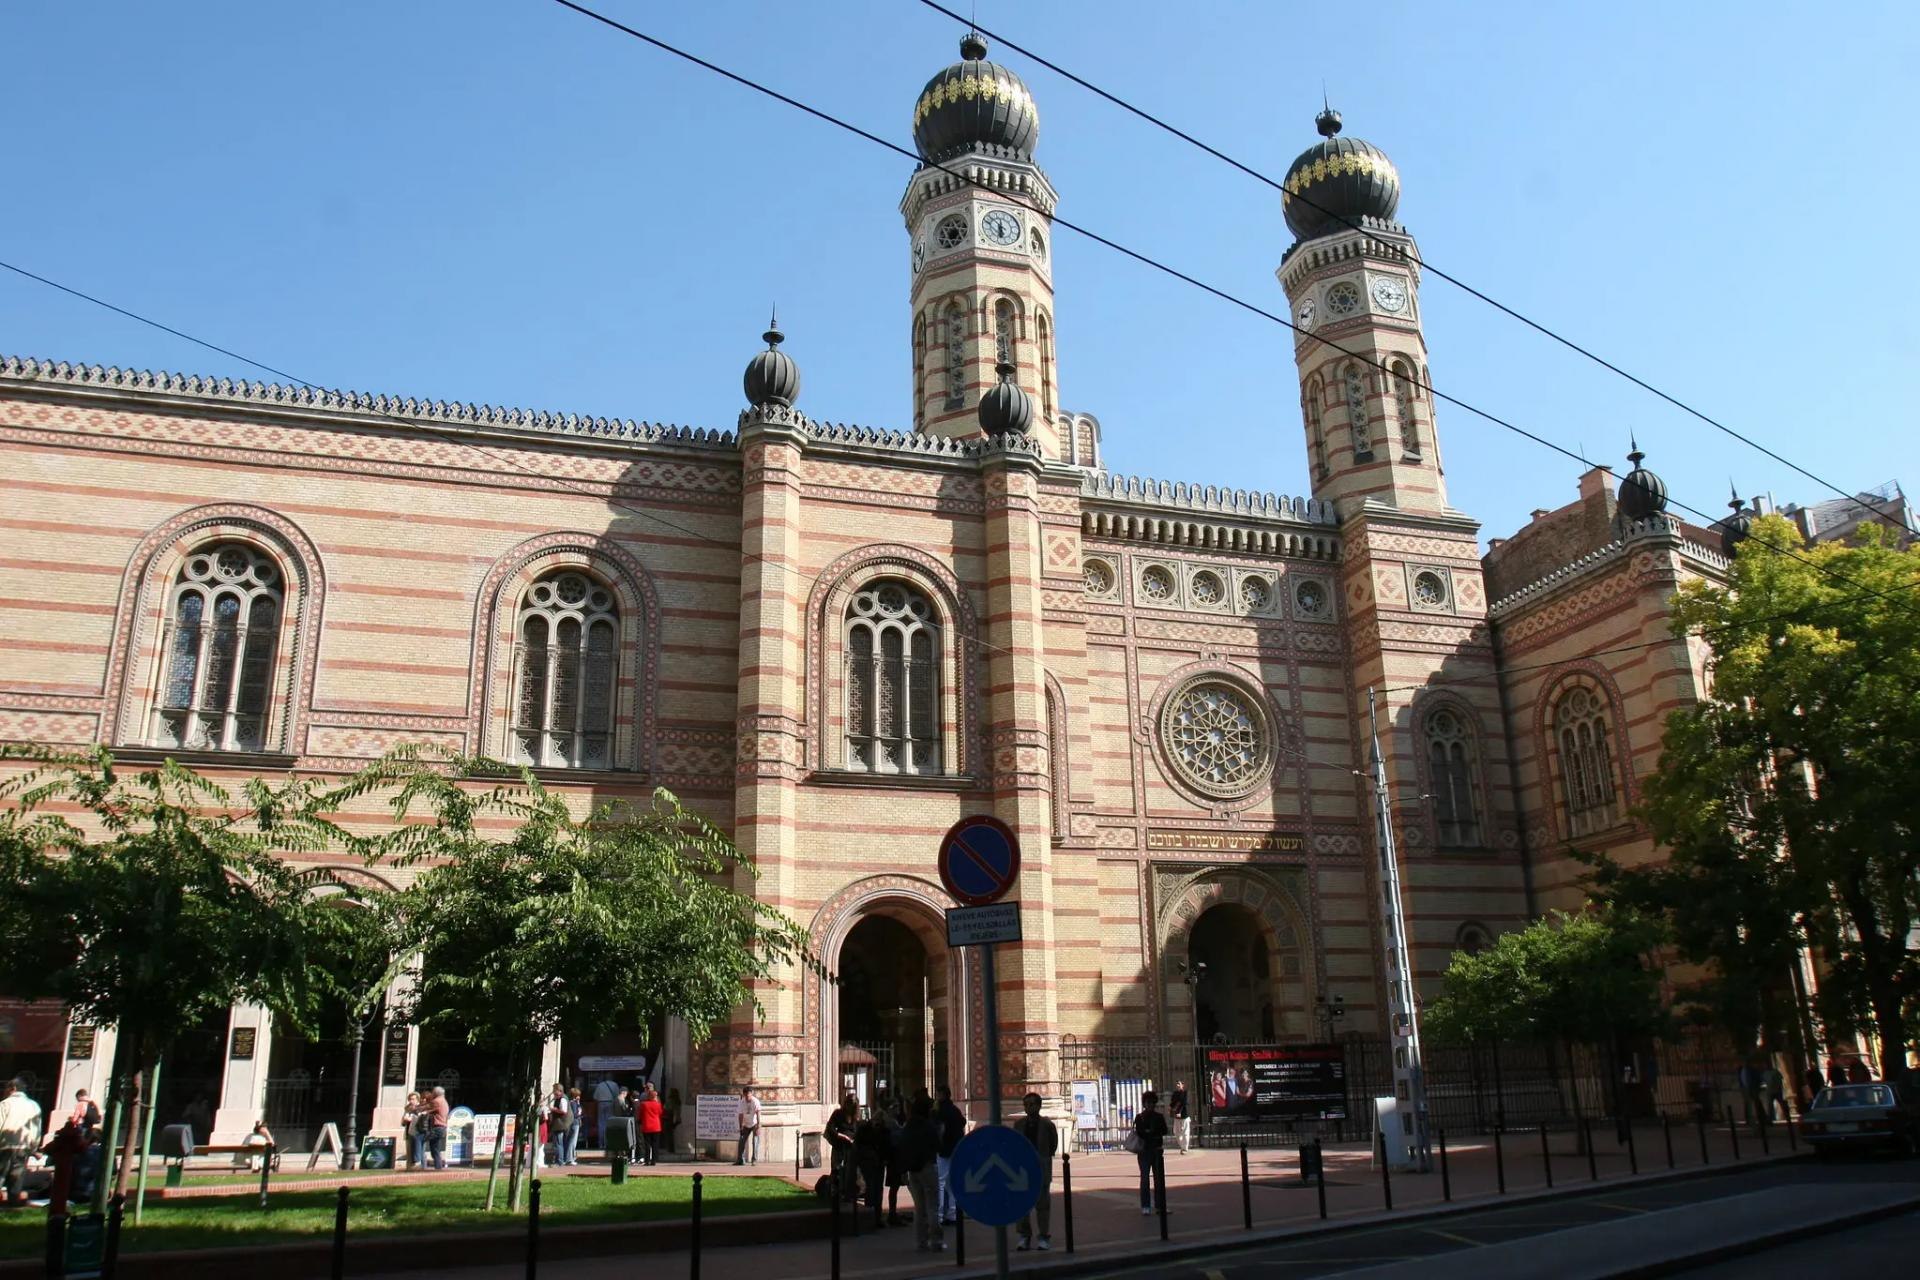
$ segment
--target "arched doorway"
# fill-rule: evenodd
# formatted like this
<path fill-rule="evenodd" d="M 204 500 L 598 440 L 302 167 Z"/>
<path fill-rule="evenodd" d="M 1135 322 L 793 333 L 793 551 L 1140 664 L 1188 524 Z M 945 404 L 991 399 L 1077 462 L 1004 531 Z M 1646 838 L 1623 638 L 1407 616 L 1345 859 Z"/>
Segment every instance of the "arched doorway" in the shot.
<path fill-rule="evenodd" d="M 865 1105 L 882 1089 L 911 1095 L 921 1088 L 930 1089 L 946 1075 L 947 968 L 945 950 L 925 931 L 883 910 L 863 915 L 847 933 L 839 951 L 836 1020 L 838 1032 L 836 1093 L 854 1092 Z"/>
<path fill-rule="evenodd" d="M 1273 987 L 1273 957 L 1261 920 L 1245 906 L 1223 902 L 1207 909 L 1194 923 L 1188 949 L 1188 964 L 1193 975 L 1196 1027 L 1201 1042 L 1253 1043 L 1274 1040 L 1277 1031 Z"/>

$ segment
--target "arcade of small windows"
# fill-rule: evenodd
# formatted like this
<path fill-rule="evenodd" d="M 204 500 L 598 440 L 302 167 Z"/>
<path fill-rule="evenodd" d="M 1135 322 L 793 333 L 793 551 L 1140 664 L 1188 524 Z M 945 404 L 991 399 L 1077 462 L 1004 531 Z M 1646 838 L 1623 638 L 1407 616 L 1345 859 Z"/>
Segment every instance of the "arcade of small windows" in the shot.
<path fill-rule="evenodd" d="M 547 575 L 527 589 L 516 618 L 512 689 L 514 698 L 510 745 L 517 761 L 538 766 L 601 769 L 612 768 L 619 621 L 616 603 L 608 589 L 583 573 L 569 570 Z"/>
<path fill-rule="evenodd" d="M 1403 453 L 1407 458 L 1417 459 L 1422 453 L 1415 407 L 1415 390 L 1411 373 L 1405 362 L 1395 361 L 1391 367 L 1391 378 Z"/>
<path fill-rule="evenodd" d="M 948 305 L 944 317 L 944 335 L 946 351 L 946 409 L 955 409 L 965 406 L 965 317 L 958 303 Z"/>
<path fill-rule="evenodd" d="M 1564 802 L 1568 813 L 1570 835 L 1581 835 L 1607 828 L 1617 820 L 1617 804 L 1605 703 L 1593 690 L 1578 686 L 1562 695 L 1554 711 L 1553 728 L 1559 743 Z"/>
<path fill-rule="evenodd" d="M 1355 459 L 1370 458 L 1373 452 L 1370 436 L 1368 415 L 1366 405 L 1366 390 L 1362 374 L 1356 365 L 1348 364 L 1343 371 L 1344 392 L 1352 438 Z"/>
<path fill-rule="evenodd" d="M 1426 720 L 1426 734 L 1430 771 L 1431 801 L 1438 846 L 1466 849 L 1480 844 L 1478 816 L 1473 784 L 1473 760 L 1472 743 L 1465 721 L 1450 708 L 1434 711 Z"/>
<path fill-rule="evenodd" d="M 995 322 L 996 364 L 1016 365 L 1016 329 L 1014 308 L 1011 302 L 1003 299 L 995 307 Z"/>
<path fill-rule="evenodd" d="M 845 767 L 856 771 L 903 775 L 926 775 L 940 772 L 937 616 L 927 597 L 905 582 L 880 579 L 856 593 L 844 617 L 846 714 Z"/>
<path fill-rule="evenodd" d="M 189 554 L 171 589 L 162 641 L 163 677 L 150 735 L 156 745 L 188 750 L 257 751 L 264 749 L 271 708 L 270 692 L 283 609 L 282 578 L 275 560 L 247 543 L 214 544 Z"/>
<path fill-rule="evenodd" d="M 1317 375 L 1308 381 L 1305 399 L 1305 412 L 1316 478 L 1325 479 L 1329 473 L 1329 468 L 1322 416 L 1323 387 Z"/>

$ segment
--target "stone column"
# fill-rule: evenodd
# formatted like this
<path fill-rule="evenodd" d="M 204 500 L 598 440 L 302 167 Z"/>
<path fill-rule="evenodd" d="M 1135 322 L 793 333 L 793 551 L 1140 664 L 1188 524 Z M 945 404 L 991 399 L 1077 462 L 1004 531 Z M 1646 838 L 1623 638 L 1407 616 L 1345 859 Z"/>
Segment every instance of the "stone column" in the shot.
<path fill-rule="evenodd" d="M 232 1008 L 223 1053 L 223 1086 L 210 1143 L 219 1145 L 242 1142 L 263 1114 L 272 1038 L 271 1014 L 264 1006 L 243 1003 Z"/>
<path fill-rule="evenodd" d="M 51 1130 L 72 1110 L 74 1091 L 84 1088 L 104 1114 L 117 1038 L 114 1027 L 70 1024 L 67 1031 L 61 1069 L 56 1085 L 53 1109 L 47 1118 Z M 75 1057 L 76 1050 L 84 1051 L 86 1056 Z"/>

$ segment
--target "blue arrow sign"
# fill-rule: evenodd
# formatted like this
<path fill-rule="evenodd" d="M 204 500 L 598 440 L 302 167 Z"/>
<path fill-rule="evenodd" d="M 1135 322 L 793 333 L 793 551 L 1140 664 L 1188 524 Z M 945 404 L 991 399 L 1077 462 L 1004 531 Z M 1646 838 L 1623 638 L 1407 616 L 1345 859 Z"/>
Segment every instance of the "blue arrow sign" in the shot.
<path fill-rule="evenodd" d="M 949 1169 L 949 1187 L 969 1218 L 988 1226 L 1009 1226 L 1030 1212 L 1047 1180 L 1048 1170 L 1033 1146 L 1013 1128 L 987 1124 L 966 1135 L 955 1149 Z"/>

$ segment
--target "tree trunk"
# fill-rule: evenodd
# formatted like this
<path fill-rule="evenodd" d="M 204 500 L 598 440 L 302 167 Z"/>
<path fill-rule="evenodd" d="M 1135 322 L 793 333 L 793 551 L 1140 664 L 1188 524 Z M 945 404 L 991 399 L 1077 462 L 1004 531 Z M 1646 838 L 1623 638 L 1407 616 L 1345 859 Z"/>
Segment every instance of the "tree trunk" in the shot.
<path fill-rule="evenodd" d="M 124 1197 L 128 1179 L 137 1158 L 142 1119 L 151 1102 L 145 1095 L 146 1064 L 140 1051 L 136 1048 L 127 1078 L 126 1127 L 120 1154 L 120 1163 L 114 1173 L 112 1195 Z"/>
<path fill-rule="evenodd" d="M 491 1212 L 495 1205 L 496 1191 L 501 1161 L 506 1142 L 506 1123 L 509 1115 L 503 1112 L 498 1116 L 498 1127 L 495 1148 L 490 1164 L 485 1205 L 486 1211 Z"/>
<path fill-rule="evenodd" d="M 1906 1033 L 1903 1006 L 1898 987 L 1891 983 L 1875 983 L 1872 1002 L 1880 1050 L 1880 1079 L 1892 1081 L 1905 1081 L 1907 1064 Z"/>
<path fill-rule="evenodd" d="M 112 1182 L 113 1150 L 118 1138 L 125 1109 L 122 1063 L 128 1058 L 129 1046 L 125 1040 L 117 1037 L 113 1059 L 109 1067 L 108 1087 L 100 1140 L 107 1148 L 102 1154 L 102 1166 L 97 1175 L 92 1201 L 92 1212 L 104 1214 Z"/>

